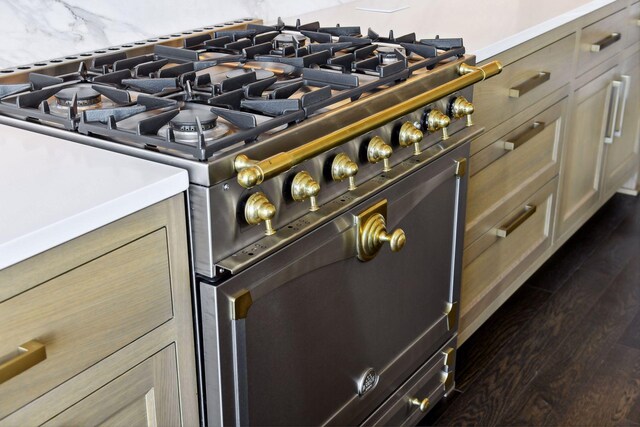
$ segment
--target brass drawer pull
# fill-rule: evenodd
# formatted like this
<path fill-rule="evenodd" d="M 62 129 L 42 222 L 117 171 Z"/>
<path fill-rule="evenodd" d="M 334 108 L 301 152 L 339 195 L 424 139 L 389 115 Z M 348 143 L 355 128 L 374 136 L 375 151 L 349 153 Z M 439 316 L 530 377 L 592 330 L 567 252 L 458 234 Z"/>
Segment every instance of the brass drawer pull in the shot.
<path fill-rule="evenodd" d="M 508 151 L 512 151 L 518 148 L 530 140 L 543 131 L 545 127 L 545 123 L 536 121 L 529 129 L 518 136 L 518 137 L 511 141 L 504 141 L 504 149 Z"/>
<path fill-rule="evenodd" d="M 498 237 L 505 238 L 514 231 L 535 213 L 537 209 L 535 205 L 526 205 L 523 213 L 516 218 L 511 222 L 498 228 L 496 233 Z"/>
<path fill-rule="evenodd" d="M 46 352 L 45 345 L 35 340 L 33 340 L 19 346 L 18 349 L 19 354 L 4 363 L 0 364 L 0 384 L 12 378 L 36 365 L 46 359 Z"/>
<path fill-rule="evenodd" d="M 423 399 L 421 400 L 417 398 L 413 398 L 409 400 L 410 405 L 413 406 L 417 406 L 421 412 L 426 412 L 430 406 L 430 402 L 428 398 Z"/>
<path fill-rule="evenodd" d="M 621 39 L 621 33 L 614 32 L 608 36 L 590 45 L 590 52 L 599 52 L 604 49 L 610 46 Z"/>
<path fill-rule="evenodd" d="M 550 80 L 551 73 L 549 72 L 542 71 L 518 85 L 514 87 L 509 89 L 509 98 L 518 98 L 538 87 L 544 83 Z"/>

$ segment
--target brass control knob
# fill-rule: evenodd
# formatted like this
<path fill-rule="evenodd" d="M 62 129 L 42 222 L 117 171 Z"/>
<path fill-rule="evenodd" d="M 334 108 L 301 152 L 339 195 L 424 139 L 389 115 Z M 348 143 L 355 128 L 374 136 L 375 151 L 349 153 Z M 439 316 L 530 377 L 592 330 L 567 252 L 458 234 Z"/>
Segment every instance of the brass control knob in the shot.
<path fill-rule="evenodd" d="M 356 190 L 355 176 L 358 171 L 358 167 L 357 163 L 353 162 L 346 154 L 340 152 L 334 159 L 332 163 L 331 170 L 332 179 L 335 181 L 341 181 L 347 178 L 349 179 L 349 190 Z"/>
<path fill-rule="evenodd" d="M 430 402 L 428 398 L 426 398 L 422 400 L 420 400 L 416 398 L 413 398 L 409 400 L 410 405 L 413 406 L 417 406 L 421 412 L 426 412 L 430 405 Z"/>
<path fill-rule="evenodd" d="M 466 116 L 466 126 L 469 127 L 473 125 L 471 115 L 474 111 L 474 105 L 465 98 L 461 96 L 456 98 L 451 105 L 451 113 L 454 118 L 459 119 Z"/>
<path fill-rule="evenodd" d="M 382 138 L 378 136 L 374 136 L 369 142 L 367 146 L 367 160 L 371 163 L 377 163 L 382 160 L 383 162 L 383 171 L 386 172 L 390 171 L 389 159 L 393 152 L 392 147 L 384 142 Z"/>
<path fill-rule="evenodd" d="M 317 211 L 319 208 L 316 197 L 319 194 L 320 186 L 307 171 L 301 171 L 296 174 L 291 185 L 291 192 L 293 200 L 300 202 L 309 199 L 311 204 L 310 211 Z"/>
<path fill-rule="evenodd" d="M 244 213 L 246 222 L 251 225 L 256 225 L 264 221 L 266 227 L 265 234 L 267 236 L 275 234 L 275 231 L 272 226 L 272 220 L 275 216 L 276 212 L 276 208 L 267 198 L 263 193 L 257 192 L 250 196 L 246 203 Z"/>
<path fill-rule="evenodd" d="M 429 132 L 435 132 L 442 129 L 442 140 L 445 140 L 449 138 L 447 130 L 447 126 L 449 126 L 450 122 L 450 118 L 445 114 L 439 111 L 434 109 L 428 113 L 426 122 L 427 128 Z"/>
<path fill-rule="evenodd" d="M 404 246 L 406 242 L 406 237 L 403 229 L 397 229 L 389 234 L 386 229 L 386 221 L 383 215 L 379 213 L 368 218 L 362 227 L 360 238 L 360 246 L 365 257 L 370 257 L 376 254 L 385 242 L 390 243 L 390 249 L 394 252 L 400 251 Z"/>
<path fill-rule="evenodd" d="M 423 132 L 419 129 L 413 124 L 409 122 L 405 122 L 400 128 L 399 137 L 399 142 L 400 146 L 405 147 L 409 146 L 413 144 L 414 148 L 414 155 L 418 155 L 421 153 L 420 144 L 423 138 Z"/>

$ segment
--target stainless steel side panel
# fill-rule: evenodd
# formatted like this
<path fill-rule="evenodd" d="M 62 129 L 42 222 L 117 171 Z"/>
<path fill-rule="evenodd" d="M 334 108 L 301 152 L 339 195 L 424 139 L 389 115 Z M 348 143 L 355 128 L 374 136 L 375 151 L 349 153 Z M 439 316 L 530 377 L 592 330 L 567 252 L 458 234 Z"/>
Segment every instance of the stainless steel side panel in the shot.
<path fill-rule="evenodd" d="M 447 304 L 459 294 L 459 270 L 462 226 L 465 219 L 456 213 L 463 207 L 466 196 L 466 179 L 456 177 L 454 160 L 469 156 L 467 143 L 314 231 L 218 286 L 201 283 L 205 360 L 220 377 L 210 388 L 211 375 L 207 372 L 207 402 L 209 413 L 222 401 L 222 420 L 224 424 L 280 425 L 355 424 L 362 422 L 440 347 L 456 333 L 454 328 L 449 329 L 445 312 Z M 371 262 L 361 262 L 356 257 L 355 215 L 382 199 L 388 199 L 387 225 L 389 230 L 401 227 L 407 234 L 407 243 L 400 253 L 392 253 L 386 246 Z M 233 320 L 231 302 L 236 295 L 250 291 L 253 302 L 245 319 Z M 371 367 L 379 373 L 378 385 L 362 396 L 357 395 L 357 381 Z M 217 416 L 208 423 L 215 426 Z"/>

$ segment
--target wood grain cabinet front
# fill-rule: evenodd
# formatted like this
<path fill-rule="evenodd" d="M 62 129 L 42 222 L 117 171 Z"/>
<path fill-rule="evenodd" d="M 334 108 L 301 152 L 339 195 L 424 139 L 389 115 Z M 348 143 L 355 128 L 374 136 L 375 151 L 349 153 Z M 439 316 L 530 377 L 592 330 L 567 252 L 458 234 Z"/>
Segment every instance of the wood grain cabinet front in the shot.
<path fill-rule="evenodd" d="M 197 425 L 198 419 L 194 344 L 184 195 L 180 194 L 0 271 L 0 324 L 0 426 L 47 425 Z"/>

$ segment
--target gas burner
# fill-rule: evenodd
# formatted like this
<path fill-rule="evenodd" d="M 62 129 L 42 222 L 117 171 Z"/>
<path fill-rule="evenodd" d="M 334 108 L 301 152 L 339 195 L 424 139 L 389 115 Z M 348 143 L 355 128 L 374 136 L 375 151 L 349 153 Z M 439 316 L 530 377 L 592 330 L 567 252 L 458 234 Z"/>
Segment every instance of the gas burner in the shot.
<path fill-rule="evenodd" d="M 305 46 L 307 38 L 303 35 L 299 34 L 295 34 L 281 33 L 276 36 L 273 40 L 273 45 L 275 49 L 282 49 L 290 46 L 294 48 L 299 48 Z"/>
<path fill-rule="evenodd" d="M 164 136 L 170 128 L 175 136 L 175 141 L 179 143 L 196 144 L 200 141 L 200 134 L 206 142 L 213 141 L 229 134 L 230 130 L 229 126 L 224 123 L 218 122 L 218 116 L 207 109 L 184 109 L 179 112 L 168 124 L 159 130 L 158 135 Z M 200 123 L 200 128 L 198 125 L 198 119 Z"/>
<path fill-rule="evenodd" d="M 196 113 L 194 110 L 182 110 L 179 114 L 170 121 L 170 127 L 174 130 L 185 132 L 197 132 L 198 128 L 196 119 L 200 119 L 201 130 L 209 130 L 215 128 L 218 116 L 211 112 L 205 111 Z"/>
<path fill-rule="evenodd" d="M 95 106 L 101 103 L 101 94 L 89 86 L 76 86 L 62 89 L 55 94 L 55 97 L 58 107 L 72 107 L 74 97 L 76 97 L 77 105 L 80 108 L 84 107 L 85 108 Z"/>
<path fill-rule="evenodd" d="M 401 47 L 382 46 L 378 46 L 377 51 L 380 59 L 380 63 L 384 65 L 391 64 L 404 59 L 403 55 L 405 55 L 405 49 Z M 398 52 L 403 54 L 399 56 Z"/>

